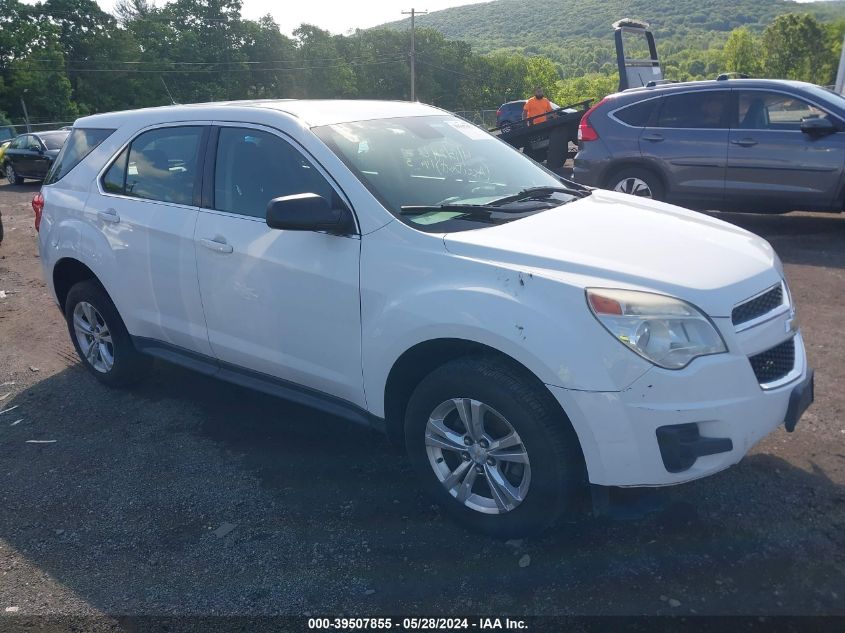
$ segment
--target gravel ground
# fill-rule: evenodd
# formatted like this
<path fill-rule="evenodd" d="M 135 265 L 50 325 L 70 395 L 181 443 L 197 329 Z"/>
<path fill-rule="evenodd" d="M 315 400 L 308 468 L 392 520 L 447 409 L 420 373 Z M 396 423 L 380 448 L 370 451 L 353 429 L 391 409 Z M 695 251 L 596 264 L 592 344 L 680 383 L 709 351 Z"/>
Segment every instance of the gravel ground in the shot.
<path fill-rule="evenodd" d="M 157 362 L 152 378 L 131 391 L 107 390 L 80 367 L 62 319 L 42 283 L 29 201 L 37 186 L 0 186 L 0 206 L 7 232 L 0 256 L 0 398 L 0 426 L 0 616 L 10 626 L 15 615 L 326 614 L 457 614 L 845 614 L 845 395 L 845 346 L 840 332 L 845 291 L 845 216 L 797 213 L 783 216 L 721 216 L 770 239 L 784 261 L 816 375 L 816 401 L 793 435 L 780 429 L 760 443 L 741 464 L 712 478 L 661 491 L 662 510 L 626 523 L 593 518 L 538 539 L 504 544 L 467 533 L 446 520 L 418 490 L 405 460 L 379 435 L 316 412 Z"/>

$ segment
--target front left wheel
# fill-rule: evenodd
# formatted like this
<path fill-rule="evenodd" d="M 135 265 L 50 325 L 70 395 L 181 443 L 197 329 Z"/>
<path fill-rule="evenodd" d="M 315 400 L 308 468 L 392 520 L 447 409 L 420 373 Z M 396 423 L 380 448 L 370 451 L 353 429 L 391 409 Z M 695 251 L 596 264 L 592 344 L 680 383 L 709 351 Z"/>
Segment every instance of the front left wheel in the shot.
<path fill-rule="evenodd" d="M 409 458 L 424 487 L 449 515 L 467 527 L 498 538 L 520 537 L 541 533 L 567 513 L 580 513 L 579 497 L 585 481 L 585 472 L 579 443 L 571 425 L 550 393 L 528 373 L 497 358 L 478 356 L 458 359 L 441 366 L 421 381 L 413 393 L 406 410 L 405 441 Z"/>
<path fill-rule="evenodd" d="M 148 360 L 135 349 L 127 330 L 114 304 L 100 284 L 91 279 L 75 284 L 68 293 L 65 305 L 65 315 L 72 342 L 84 365 L 98 380 L 110 386 L 127 386 L 142 378 L 148 366 Z"/>

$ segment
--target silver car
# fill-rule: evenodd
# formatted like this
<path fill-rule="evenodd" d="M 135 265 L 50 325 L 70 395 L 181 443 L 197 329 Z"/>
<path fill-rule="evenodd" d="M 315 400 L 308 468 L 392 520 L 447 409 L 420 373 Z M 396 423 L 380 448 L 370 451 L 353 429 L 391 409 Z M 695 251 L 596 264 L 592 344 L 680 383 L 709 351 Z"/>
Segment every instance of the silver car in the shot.
<path fill-rule="evenodd" d="M 845 201 L 843 170 L 845 163 L 845 97 L 815 85 L 791 81 L 751 79 L 722 79 L 702 82 L 668 83 L 625 91 L 607 97 L 585 114 L 579 128 L 579 150 L 574 163 L 574 179 L 581 183 L 701 209 L 779 212 L 794 210 L 842 211 Z"/>

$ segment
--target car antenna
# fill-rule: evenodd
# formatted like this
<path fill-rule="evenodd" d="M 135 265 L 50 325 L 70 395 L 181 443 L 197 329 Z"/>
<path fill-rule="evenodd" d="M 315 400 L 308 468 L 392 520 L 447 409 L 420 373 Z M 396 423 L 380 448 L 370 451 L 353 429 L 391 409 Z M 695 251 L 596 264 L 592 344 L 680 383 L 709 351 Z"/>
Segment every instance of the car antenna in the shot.
<path fill-rule="evenodd" d="M 160 80 L 164 87 L 167 93 L 167 94 L 171 101 L 171 105 L 177 105 L 177 103 L 174 99 L 167 85 L 164 80 L 163 76 L 160 75 Z"/>

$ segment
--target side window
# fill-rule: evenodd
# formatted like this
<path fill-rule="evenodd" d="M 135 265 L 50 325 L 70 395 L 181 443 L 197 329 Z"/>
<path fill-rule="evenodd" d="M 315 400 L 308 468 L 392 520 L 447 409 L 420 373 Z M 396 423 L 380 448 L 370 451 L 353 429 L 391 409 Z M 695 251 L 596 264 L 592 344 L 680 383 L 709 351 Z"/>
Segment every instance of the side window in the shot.
<path fill-rule="evenodd" d="M 649 99 L 620 109 L 615 112 L 613 116 L 628 125 L 635 127 L 645 127 L 648 123 L 655 106 L 659 101 L 659 99 Z"/>
<path fill-rule="evenodd" d="M 23 143 L 24 137 L 16 137 L 10 144 L 8 149 L 19 149 L 21 148 Z"/>
<path fill-rule="evenodd" d="M 103 177 L 103 188 L 107 191 L 145 199 L 188 205 L 193 204 L 193 195 L 197 173 L 198 152 L 204 128 L 197 126 L 184 126 L 155 129 L 141 134 L 133 140 L 129 148 L 120 155 Z"/>
<path fill-rule="evenodd" d="M 665 96 L 657 120 L 656 127 L 671 128 L 702 129 L 727 128 L 727 113 L 728 91 L 701 91 Z"/>
<path fill-rule="evenodd" d="M 334 204 L 340 204 L 332 187 L 313 165 L 294 147 L 276 135 L 253 129 L 224 127 L 220 129 L 215 170 L 214 209 L 259 218 L 265 218 L 267 204 L 273 198 L 303 193 L 315 193 L 324 197 Z"/>
<path fill-rule="evenodd" d="M 104 175 L 102 181 L 103 189 L 107 192 L 119 194 L 123 194 L 125 189 L 126 170 L 126 166 L 129 149 L 125 148 Z"/>
<path fill-rule="evenodd" d="M 815 117 L 828 118 L 827 113 L 802 100 L 787 94 L 757 91 L 743 91 L 738 93 L 738 129 L 768 130 L 800 130 L 802 119 Z"/>
<path fill-rule="evenodd" d="M 30 135 L 27 138 L 27 149 L 31 151 L 39 151 L 43 148 L 37 137 Z"/>

